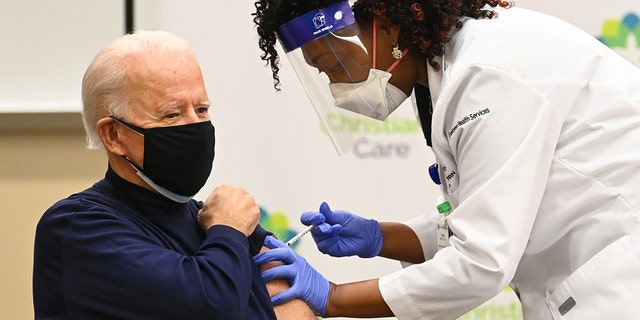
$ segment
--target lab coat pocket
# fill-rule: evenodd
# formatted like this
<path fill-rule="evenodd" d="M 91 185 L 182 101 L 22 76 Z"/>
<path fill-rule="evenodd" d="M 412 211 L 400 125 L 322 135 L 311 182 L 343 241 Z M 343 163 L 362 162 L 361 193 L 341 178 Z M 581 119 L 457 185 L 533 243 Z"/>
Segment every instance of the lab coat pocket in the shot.
<path fill-rule="evenodd" d="M 638 298 L 640 294 L 640 235 L 627 235 L 606 247 L 577 270 L 552 293 L 547 295 L 547 304 L 555 320 L 622 319 L 640 319 L 640 304 Z"/>

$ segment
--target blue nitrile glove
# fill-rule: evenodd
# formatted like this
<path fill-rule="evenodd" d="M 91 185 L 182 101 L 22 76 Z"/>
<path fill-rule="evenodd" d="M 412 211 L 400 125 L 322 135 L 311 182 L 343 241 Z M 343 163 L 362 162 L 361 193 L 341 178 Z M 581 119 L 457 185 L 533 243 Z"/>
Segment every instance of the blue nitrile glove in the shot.
<path fill-rule="evenodd" d="M 270 299 L 274 305 L 282 304 L 295 298 L 299 298 L 306 302 L 315 313 L 324 317 L 326 309 L 330 286 L 329 281 L 319 273 L 301 256 L 283 242 L 278 240 L 272 236 L 267 236 L 263 244 L 272 250 L 260 253 L 254 256 L 254 261 L 259 265 L 274 261 L 282 261 L 284 265 L 274 267 L 262 272 L 262 278 L 265 283 L 275 279 L 288 279 L 290 288 L 275 295 Z"/>
<path fill-rule="evenodd" d="M 368 258 L 377 256 L 382 249 L 383 239 L 380 227 L 377 221 L 372 219 L 365 219 L 361 217 L 344 210 L 338 210 L 332 211 L 327 203 L 323 202 L 320 206 L 319 212 L 304 212 L 300 219 L 303 224 L 308 225 L 318 225 L 310 231 L 319 250 L 323 253 L 338 257 L 357 255 L 363 258 Z"/>

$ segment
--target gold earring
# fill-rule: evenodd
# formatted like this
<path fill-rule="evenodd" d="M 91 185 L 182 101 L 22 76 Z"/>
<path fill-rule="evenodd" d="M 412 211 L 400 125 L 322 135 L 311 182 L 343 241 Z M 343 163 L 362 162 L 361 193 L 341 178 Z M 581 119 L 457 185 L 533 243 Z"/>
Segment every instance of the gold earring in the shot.
<path fill-rule="evenodd" d="M 401 50 L 400 49 L 398 44 L 394 44 L 394 46 L 391 53 L 393 58 L 397 60 L 402 58 L 403 55 Z"/>

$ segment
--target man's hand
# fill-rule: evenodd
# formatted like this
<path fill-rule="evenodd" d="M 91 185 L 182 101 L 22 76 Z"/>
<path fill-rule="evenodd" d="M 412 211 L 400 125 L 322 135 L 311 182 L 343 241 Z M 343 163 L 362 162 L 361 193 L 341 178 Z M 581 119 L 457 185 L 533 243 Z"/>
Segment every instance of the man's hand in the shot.
<path fill-rule="evenodd" d="M 231 185 L 220 185 L 214 189 L 208 197 L 199 213 L 199 221 L 201 226 L 206 230 L 215 225 L 226 225 L 234 228 L 248 236 L 252 233 L 258 224 L 260 217 L 260 210 L 255 200 L 247 191 L 240 187 Z"/>

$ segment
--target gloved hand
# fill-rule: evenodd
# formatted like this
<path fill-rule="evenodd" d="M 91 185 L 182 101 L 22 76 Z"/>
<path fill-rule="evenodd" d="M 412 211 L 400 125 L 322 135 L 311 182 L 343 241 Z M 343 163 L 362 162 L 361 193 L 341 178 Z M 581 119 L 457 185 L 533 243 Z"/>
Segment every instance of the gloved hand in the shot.
<path fill-rule="evenodd" d="M 274 305 L 282 304 L 295 298 L 299 298 L 306 302 L 315 313 L 324 316 L 326 309 L 330 286 L 329 281 L 319 273 L 302 257 L 284 243 L 271 236 L 266 236 L 264 245 L 271 249 L 271 250 L 260 253 L 254 256 L 254 261 L 259 265 L 274 261 L 282 261 L 284 265 L 274 267 L 262 272 L 262 278 L 265 283 L 275 279 L 287 279 L 290 284 L 290 288 L 275 295 L 270 299 Z"/>
<path fill-rule="evenodd" d="M 320 206 L 319 212 L 304 212 L 301 217 L 301 222 L 306 225 L 316 225 L 311 231 L 313 237 L 319 250 L 324 253 L 335 257 L 339 257 L 357 255 L 363 258 L 368 258 L 377 256 L 382 249 L 383 239 L 380 227 L 377 221 L 372 219 L 365 219 L 344 210 L 338 210 L 332 211 L 327 203 L 323 202 Z"/>

